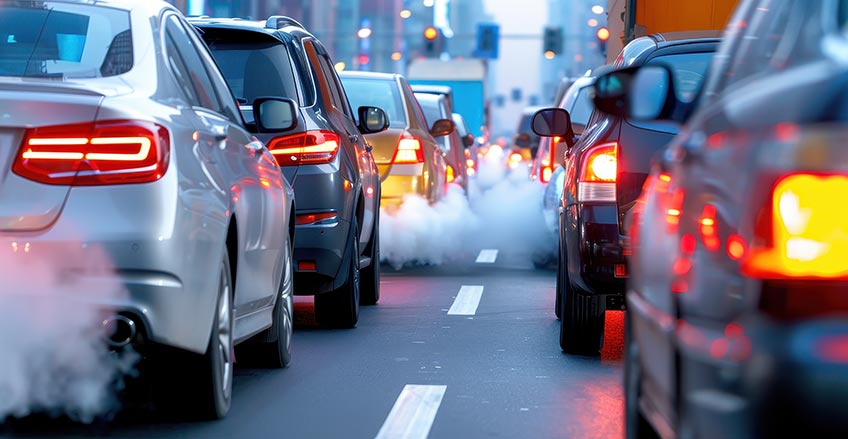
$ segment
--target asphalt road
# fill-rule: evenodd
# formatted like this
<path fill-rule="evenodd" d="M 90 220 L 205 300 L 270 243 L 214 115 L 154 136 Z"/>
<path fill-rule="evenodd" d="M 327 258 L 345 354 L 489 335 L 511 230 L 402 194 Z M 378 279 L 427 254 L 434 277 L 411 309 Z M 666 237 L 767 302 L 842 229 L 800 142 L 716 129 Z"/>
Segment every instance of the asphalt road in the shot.
<path fill-rule="evenodd" d="M 437 438 L 614 438 L 622 436 L 622 378 L 623 314 L 608 311 L 605 348 L 600 358 L 563 355 L 558 346 L 558 323 L 553 314 L 555 272 L 535 269 L 524 257 L 496 254 L 494 263 L 477 263 L 478 253 L 468 253 L 461 260 L 441 267 L 418 267 L 395 271 L 384 265 L 381 300 L 377 306 L 363 308 L 358 327 L 352 330 L 323 330 L 314 325 L 312 298 L 297 298 L 293 364 L 285 370 L 236 369 L 232 409 L 226 419 L 216 422 L 185 422 L 161 419 L 146 413 L 128 413 L 107 424 L 85 426 L 56 421 L 31 421 L 5 431 L 8 436 L 93 436 L 106 435 L 159 438 L 357 438 L 424 437 Z"/>

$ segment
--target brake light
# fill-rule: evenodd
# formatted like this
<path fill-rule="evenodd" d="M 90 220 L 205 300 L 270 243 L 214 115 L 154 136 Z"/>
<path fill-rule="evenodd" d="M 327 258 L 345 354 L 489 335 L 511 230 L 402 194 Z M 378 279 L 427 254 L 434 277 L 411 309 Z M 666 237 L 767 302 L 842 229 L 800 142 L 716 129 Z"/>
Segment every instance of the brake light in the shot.
<path fill-rule="evenodd" d="M 340 147 L 340 137 L 334 132 L 322 130 L 314 130 L 301 133 L 272 139 L 268 144 L 268 148 L 280 166 L 288 166 L 302 164 L 317 164 L 330 163 L 335 157 Z"/>
<path fill-rule="evenodd" d="M 20 151 L 13 165 L 13 171 L 22 177 L 45 184 L 83 186 L 143 183 L 155 181 L 163 176 L 168 167 L 170 147 L 168 130 L 152 122 L 124 120 L 114 120 L 35 128 L 26 130 Z"/>
<path fill-rule="evenodd" d="M 454 168 L 450 165 L 446 165 L 446 183 L 450 183 L 454 182 L 456 177 Z"/>
<path fill-rule="evenodd" d="M 321 213 L 299 214 L 296 215 L 296 225 L 302 225 L 321 224 L 330 223 L 334 222 L 338 220 L 338 216 L 336 212 L 319 212 Z"/>
<path fill-rule="evenodd" d="M 777 181 L 772 190 L 770 202 L 757 225 L 756 238 L 750 245 L 749 256 L 743 261 L 742 270 L 747 275 L 760 278 L 848 278 L 848 265 L 844 264 L 848 256 L 848 228 L 844 223 L 842 208 L 848 200 L 848 175 L 817 175 L 800 173 L 784 176 Z"/>
<path fill-rule="evenodd" d="M 392 160 L 392 164 L 416 164 L 424 162 L 424 156 L 421 141 L 413 136 L 409 132 L 404 132 L 399 139 L 394 156 Z"/>
<path fill-rule="evenodd" d="M 668 206 L 666 210 L 666 220 L 669 232 L 673 233 L 676 232 L 680 222 L 680 218 L 682 214 L 682 208 L 685 197 L 685 191 L 681 188 L 677 188 L 671 195 Z"/>
<path fill-rule="evenodd" d="M 711 251 L 716 251 L 722 246 L 717 232 L 716 209 L 711 203 L 704 206 L 699 223 L 700 234 L 705 247 L 706 248 Z"/>
<path fill-rule="evenodd" d="M 553 171 L 552 170 L 551 166 L 543 166 L 540 178 L 543 183 L 549 183 L 551 179 Z"/>
<path fill-rule="evenodd" d="M 616 202 L 617 158 L 617 143 L 600 144 L 590 149 L 583 155 L 578 186 L 578 197 L 581 202 Z"/>

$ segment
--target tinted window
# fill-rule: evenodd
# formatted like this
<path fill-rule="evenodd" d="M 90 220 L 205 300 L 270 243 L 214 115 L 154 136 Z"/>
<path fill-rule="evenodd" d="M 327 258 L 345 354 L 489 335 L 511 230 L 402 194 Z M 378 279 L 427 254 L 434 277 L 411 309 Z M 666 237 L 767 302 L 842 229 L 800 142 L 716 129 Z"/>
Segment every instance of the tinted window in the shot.
<path fill-rule="evenodd" d="M 588 122 L 594 108 L 588 87 L 582 87 L 579 91 L 572 108 L 569 110 L 572 123 L 583 125 L 585 126 Z"/>
<path fill-rule="evenodd" d="M 235 96 L 241 104 L 252 104 L 257 97 L 284 97 L 298 101 L 297 88 L 287 50 L 283 44 L 271 41 L 237 42 L 230 43 L 217 41 L 211 43 L 209 47 L 229 86 Z"/>
<path fill-rule="evenodd" d="M 415 96 L 419 99 L 420 106 L 423 112 L 428 127 L 431 127 L 438 120 L 444 118 L 442 108 L 438 100 L 434 99 L 421 99 L 419 94 Z M 448 141 L 448 136 L 442 136 L 434 138 L 440 146 L 442 150 L 447 151 L 451 150 Z M 426 97 L 435 95 L 422 95 Z"/>
<path fill-rule="evenodd" d="M 0 76 L 32 77 L 85 78 L 116 76 L 129 71 L 133 65 L 133 47 L 128 12 L 96 6 L 47 2 L 15 2 L 13 7 L 5 4 L 0 5 Z"/>
<path fill-rule="evenodd" d="M 172 65 L 176 65 L 173 59 L 175 51 L 184 66 L 177 68 L 175 74 L 182 87 L 187 88 L 186 84 L 190 84 L 193 91 L 188 97 L 193 100 L 192 104 L 198 106 L 216 111 L 222 114 L 226 114 L 224 109 L 216 93 L 211 80 L 200 56 L 197 52 L 184 28 L 176 17 L 172 15 L 167 19 L 166 30 L 166 43 Z"/>
<path fill-rule="evenodd" d="M 702 85 L 713 54 L 712 52 L 702 52 L 700 53 L 691 53 L 660 56 L 652 59 L 648 64 L 663 64 L 671 68 L 673 72 L 674 85 L 676 93 L 679 99 L 684 102 L 691 102 L 695 97 Z"/>
<path fill-rule="evenodd" d="M 346 95 L 338 79 L 335 69 L 330 61 L 326 56 L 320 55 L 319 58 L 324 75 L 327 80 L 332 96 L 333 104 L 338 110 L 343 112 L 353 119 L 353 115 L 350 110 Z"/>
<path fill-rule="evenodd" d="M 379 80 L 355 78 L 341 78 L 352 108 L 357 109 L 362 106 L 371 106 L 378 107 L 384 110 L 389 118 L 390 126 L 396 128 L 403 128 L 407 126 L 407 121 L 399 90 L 394 80 Z"/>

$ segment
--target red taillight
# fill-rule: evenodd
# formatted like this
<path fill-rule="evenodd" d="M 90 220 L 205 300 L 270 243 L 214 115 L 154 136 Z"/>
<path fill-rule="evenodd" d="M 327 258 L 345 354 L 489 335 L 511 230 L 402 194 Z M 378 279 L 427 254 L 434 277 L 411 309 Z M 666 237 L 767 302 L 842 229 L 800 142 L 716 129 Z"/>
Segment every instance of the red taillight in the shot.
<path fill-rule="evenodd" d="M 716 210 L 715 206 L 711 204 L 706 204 L 702 212 L 702 215 L 699 221 L 699 226 L 701 237 L 705 247 L 710 251 L 716 251 L 722 246 L 718 234 L 717 229 Z"/>
<path fill-rule="evenodd" d="M 549 183 L 551 179 L 553 171 L 551 166 L 543 166 L 541 172 L 540 178 L 542 183 Z"/>
<path fill-rule="evenodd" d="M 605 202 L 616 202 L 617 158 L 617 143 L 609 143 L 595 146 L 584 153 L 581 164 L 580 175 L 578 186 L 578 199 L 582 202 L 598 201 Z"/>
<path fill-rule="evenodd" d="M 288 136 L 273 138 L 268 144 L 269 149 L 281 166 L 288 166 L 302 164 L 321 164 L 331 162 L 337 154 L 340 144 L 340 137 L 334 132 L 322 130 L 315 130 Z"/>
<path fill-rule="evenodd" d="M 333 221 L 338 219 L 338 216 L 336 212 L 318 212 L 320 213 L 300 214 L 296 214 L 296 225 L 303 225 L 318 224 L 324 222 Z"/>
<path fill-rule="evenodd" d="M 848 200 L 848 175 L 819 175 L 798 173 L 785 176 L 777 180 L 771 192 L 770 200 L 759 216 L 755 238 L 751 243 L 748 257 L 743 260 L 742 270 L 747 275 L 760 278 L 804 278 L 843 279 L 848 278 L 848 231 L 844 221 L 844 207 Z"/>
<path fill-rule="evenodd" d="M 163 176 L 168 167 L 170 148 L 168 130 L 154 123 L 142 121 L 117 120 L 27 129 L 20 150 L 13 166 L 13 171 L 20 176 L 45 184 L 82 186 L 143 183 L 155 181 Z"/>
<path fill-rule="evenodd" d="M 421 143 L 421 141 L 413 136 L 409 132 L 404 132 L 399 139 L 394 156 L 392 160 L 392 164 L 416 164 L 424 162 L 424 155 Z"/>

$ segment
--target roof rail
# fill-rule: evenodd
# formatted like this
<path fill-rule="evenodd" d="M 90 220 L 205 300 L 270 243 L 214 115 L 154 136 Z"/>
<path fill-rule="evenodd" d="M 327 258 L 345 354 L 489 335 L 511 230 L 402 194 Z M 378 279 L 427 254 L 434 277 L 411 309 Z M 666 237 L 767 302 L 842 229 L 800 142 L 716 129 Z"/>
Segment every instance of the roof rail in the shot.
<path fill-rule="evenodd" d="M 294 26 L 302 28 L 306 28 L 300 23 L 291 17 L 286 16 L 276 15 L 268 18 L 265 25 L 265 28 L 272 29 L 280 29 L 285 26 Z"/>

